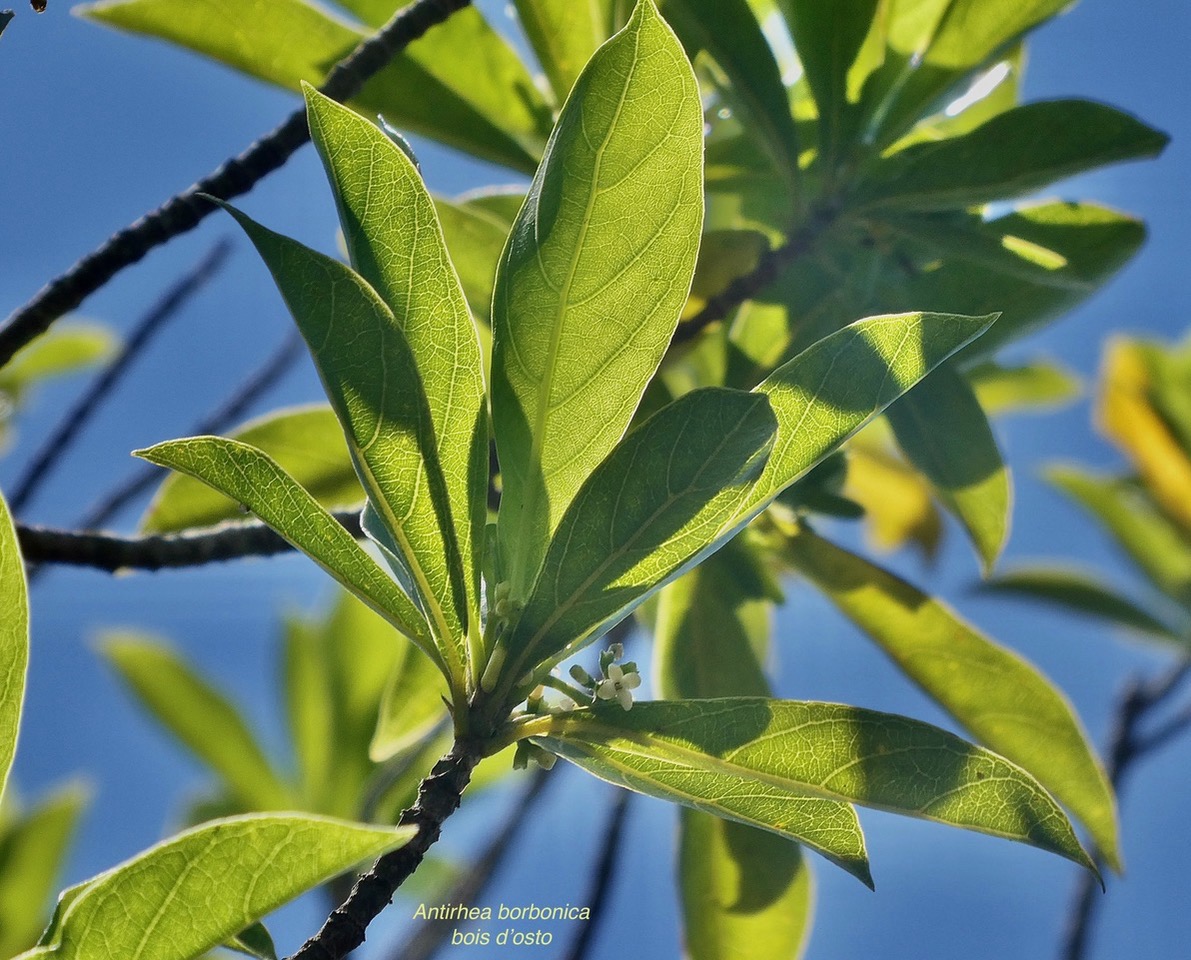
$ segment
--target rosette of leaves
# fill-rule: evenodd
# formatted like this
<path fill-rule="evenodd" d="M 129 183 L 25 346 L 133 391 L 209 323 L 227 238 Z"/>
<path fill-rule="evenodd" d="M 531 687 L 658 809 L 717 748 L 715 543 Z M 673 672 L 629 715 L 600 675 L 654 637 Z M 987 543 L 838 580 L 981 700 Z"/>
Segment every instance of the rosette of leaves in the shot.
<path fill-rule="evenodd" d="M 1003 572 L 986 586 L 992 590 L 1042 601 L 1119 628 L 1185 655 L 1191 638 L 1191 441 L 1191 346 L 1118 338 L 1108 345 L 1100 378 L 1096 417 L 1103 433 L 1127 459 L 1127 469 L 1110 474 L 1094 473 L 1076 465 L 1053 465 L 1047 472 L 1047 479 L 1094 520 L 1141 577 L 1146 589 L 1141 592 L 1124 590 L 1095 573 L 1057 562 L 1024 565 Z"/>
<path fill-rule="evenodd" d="M 961 521 L 988 573 L 1007 539 L 1011 481 L 980 402 L 972 394 L 972 369 L 997 349 L 1062 314 L 1106 282 L 1139 249 L 1145 230 L 1137 220 L 1089 202 L 1022 200 L 1065 178 L 1105 164 L 1156 155 L 1167 139 L 1133 117 L 1100 103 L 1069 99 L 1020 104 L 1019 95 L 1029 34 L 1070 5 L 1068 0 L 855 0 L 826 5 L 816 0 L 660 0 L 659 6 L 696 68 L 705 107 L 707 216 L 694 286 L 665 368 L 694 368 L 695 384 L 751 388 L 806 347 L 869 312 L 922 309 L 973 315 L 1002 312 L 997 328 L 892 408 L 889 421 L 920 501 L 924 492 Z M 530 174 L 543 156 L 548 135 L 588 57 L 628 20 L 634 6 L 626 0 L 515 0 L 516 25 L 535 62 L 527 62 L 478 9 L 467 6 L 397 57 L 352 103 L 356 109 L 515 171 Z M 172 41 L 267 82 L 292 89 L 321 80 L 332 64 L 401 5 L 394 0 L 342 0 L 333 12 L 303 0 L 104 0 L 75 8 L 90 20 Z M 436 205 L 451 254 L 476 317 L 487 322 L 497 259 L 520 197 L 488 190 Z M 899 522 L 929 548 L 934 520 L 890 516 L 877 537 L 896 537 Z M 889 462 L 861 456 L 853 469 L 859 485 L 876 483 Z"/>
<path fill-rule="evenodd" d="M 270 455 L 244 438 L 198 437 L 158 444 L 139 455 L 201 481 L 269 524 L 408 640 L 425 673 L 418 685 L 444 691 L 455 744 L 435 769 L 462 790 L 475 763 L 517 742 L 562 757 L 606 780 L 812 849 L 866 882 L 872 881 L 855 805 L 877 807 L 1022 841 L 1093 867 L 1051 790 L 1075 808 L 1082 785 L 1068 785 L 1067 752 L 1044 762 L 995 725 L 968 724 L 993 750 L 918 721 L 843 705 L 773 699 L 742 651 L 739 682 L 665 681 L 662 700 L 625 705 L 589 697 L 560 680 L 554 670 L 658 595 L 669 622 L 680 622 L 674 591 L 704 575 L 716 582 L 718 550 L 750 526 L 745 551 L 760 537 L 769 556 L 794 556 L 813 542 L 779 498 L 874 417 L 987 330 L 994 317 L 909 312 L 871 317 L 827 331 L 747 390 L 721 384 L 674 390 L 658 376 L 695 278 L 704 206 L 704 117 L 696 78 L 682 45 L 649 0 L 643 0 L 577 76 L 504 243 L 493 281 L 490 374 L 485 377 L 481 338 L 434 203 L 404 148 L 360 115 L 306 88 L 310 133 L 331 181 L 351 265 L 326 257 L 228 207 L 257 247 L 309 346 L 363 496 L 363 545 Z M 949 613 L 890 589 L 881 617 L 905 604 L 904 619 L 930 613 L 934 640 L 954 625 Z M 499 461 L 499 508 L 490 509 L 490 438 Z M 427 845 L 447 813 L 412 816 Z M 552 701 L 541 685 L 566 688 L 579 702 Z M 975 650 L 1004 667 L 1003 654 L 976 637 Z M 951 699 L 973 702 L 987 691 L 972 682 Z M 913 635 L 920 624 L 902 619 L 898 636 Z M 1096 770 L 1079 736 L 1075 753 Z M 797 878 L 788 861 L 775 875 Z"/>

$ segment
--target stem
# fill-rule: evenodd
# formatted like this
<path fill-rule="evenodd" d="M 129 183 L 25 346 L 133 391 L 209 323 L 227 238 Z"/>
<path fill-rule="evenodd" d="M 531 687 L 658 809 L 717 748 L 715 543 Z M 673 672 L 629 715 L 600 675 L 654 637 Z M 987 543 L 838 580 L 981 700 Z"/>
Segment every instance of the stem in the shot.
<path fill-rule="evenodd" d="M 204 178 L 117 233 L 50 282 L 0 327 L 0 368 L 7 364 L 18 350 L 46 331 L 55 320 L 77 306 L 126 268 L 142 259 L 149 251 L 190 230 L 217 209 L 198 195 L 203 193 L 225 200 L 244 194 L 268 174 L 280 168 L 309 138 L 305 109 L 295 110 L 284 122 Z M 471 0 L 417 0 L 397 12 L 380 31 L 359 44 L 348 56 L 333 67 L 319 90 L 338 102 L 350 99 L 400 51 L 458 10 L 468 5 Z"/>
<path fill-rule="evenodd" d="M 61 460 L 106 398 L 113 392 L 137 358 L 141 355 L 156 335 L 221 268 L 231 249 L 230 242 L 222 240 L 192 269 L 172 285 L 137 323 L 123 348 L 75 403 L 37 452 L 22 475 L 14 484 L 10 505 L 15 514 L 26 506 L 55 467 Z"/>
<path fill-rule="evenodd" d="M 379 858 L 369 871 L 358 879 L 346 900 L 332 912 L 320 930 L 305 943 L 289 960 L 341 960 L 364 942 L 368 925 L 390 902 L 395 892 L 419 865 L 426 852 L 439 838 L 442 824 L 459 806 L 462 794 L 481 755 L 477 744 L 457 741 L 448 754 L 438 761 L 428 777 L 421 782 L 416 802 L 401 815 L 397 825 L 417 827 L 417 833 L 402 847 Z"/>

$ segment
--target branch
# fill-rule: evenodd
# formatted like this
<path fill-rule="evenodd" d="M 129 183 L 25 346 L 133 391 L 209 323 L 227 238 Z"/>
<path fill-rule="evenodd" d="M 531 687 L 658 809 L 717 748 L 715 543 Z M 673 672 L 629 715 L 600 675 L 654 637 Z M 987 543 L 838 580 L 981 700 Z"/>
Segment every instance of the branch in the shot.
<path fill-rule="evenodd" d="M 1112 727 L 1106 772 L 1115 792 L 1119 797 L 1126 775 L 1136 762 L 1186 729 L 1191 722 L 1191 709 L 1186 708 L 1160 729 L 1146 737 L 1141 734 L 1140 729 L 1145 720 L 1174 694 L 1191 673 L 1191 657 L 1186 657 L 1148 684 L 1135 677 L 1128 682 L 1118 702 Z M 1091 927 L 1100 899 L 1096 894 L 1096 883 L 1090 871 L 1083 871 L 1076 888 L 1069 912 L 1061 954 L 1062 960 L 1083 960 L 1087 954 Z M 1098 867 L 1103 865 L 1097 856 Z"/>
<path fill-rule="evenodd" d="M 251 556 L 264 557 L 293 551 L 294 547 L 261 521 L 227 522 L 216 527 L 163 535 L 133 536 L 65 530 L 33 525 L 17 524 L 17 533 L 23 556 L 27 564 L 49 563 L 88 567 L 111 572 L 123 569 L 156 570 L 197 566 Z M 362 537 L 358 511 L 338 511 L 333 514 L 336 520 L 356 537 Z"/>
<path fill-rule="evenodd" d="M 438 839 L 443 822 L 459 807 L 462 794 L 480 757 L 478 750 L 472 745 L 456 741 L 449 753 L 437 762 L 430 775 L 421 783 L 416 802 L 400 816 L 398 826 L 415 826 L 418 832 L 402 847 L 379 858 L 370 870 L 359 878 L 345 902 L 333 912 L 320 930 L 303 945 L 289 960 L 341 960 L 364 942 L 367 926 L 390 902 L 396 890 L 414 872 L 428 849 Z"/>
<path fill-rule="evenodd" d="M 622 837 L 632 793 L 623 789 L 617 789 L 608 823 L 601 841 L 601 855 L 585 900 L 590 910 L 590 919 L 579 931 L 566 955 L 566 960 L 584 960 L 594 940 L 620 861 L 620 856 L 624 848 Z"/>
<path fill-rule="evenodd" d="M 302 354 L 302 338 L 294 328 L 279 348 L 258 368 L 249 375 L 220 406 L 192 426 L 184 435 L 193 436 L 213 434 L 217 435 L 237 420 L 285 375 Z M 164 473 L 160 468 L 146 463 L 126 481 L 111 491 L 93 506 L 78 524 L 82 530 L 98 530 L 130 502 L 156 484 Z"/>
<path fill-rule="evenodd" d="M 511 815 L 507 819 L 496 836 L 466 874 L 457 881 L 441 899 L 445 903 L 474 903 L 478 901 L 496 871 L 515 841 L 549 780 L 548 771 L 538 767 Z M 389 960 L 431 960 L 453 928 L 452 922 L 425 922 L 417 931 L 387 954 Z"/>
<path fill-rule="evenodd" d="M 79 434 L 155 336 L 221 268 L 231 249 L 230 242 L 222 240 L 191 270 L 172 285 L 137 323 L 124 346 L 110 364 L 94 380 L 42 445 L 14 486 L 9 506 L 18 514 L 28 503 L 54 468 L 68 451 Z"/>
<path fill-rule="evenodd" d="M 122 270 L 143 258 L 150 250 L 196 227 L 217 208 L 198 196 L 203 193 L 227 200 L 245 193 L 267 175 L 285 164 L 291 155 L 310 139 L 304 109 L 298 109 L 276 128 L 204 178 L 117 233 L 41 289 L 32 300 L 12 314 L 0 329 L 0 367 L 5 366 L 16 352 L 48 329 L 56 319 L 78 306 Z M 396 13 L 380 31 L 360 44 L 331 70 L 320 91 L 339 102 L 351 98 L 402 49 L 458 10 L 468 5 L 471 0 L 417 0 Z"/>
<path fill-rule="evenodd" d="M 745 302 L 754 297 L 777 279 L 789 265 L 810 251 L 822 235 L 838 219 L 839 211 L 833 206 L 822 206 L 813 209 L 807 222 L 792 233 L 786 243 L 763 253 L 753 271 L 732 281 L 723 291 L 709 299 L 699 313 L 679 325 L 671 342 L 672 346 L 690 341 L 714 322 L 724 319 Z"/>

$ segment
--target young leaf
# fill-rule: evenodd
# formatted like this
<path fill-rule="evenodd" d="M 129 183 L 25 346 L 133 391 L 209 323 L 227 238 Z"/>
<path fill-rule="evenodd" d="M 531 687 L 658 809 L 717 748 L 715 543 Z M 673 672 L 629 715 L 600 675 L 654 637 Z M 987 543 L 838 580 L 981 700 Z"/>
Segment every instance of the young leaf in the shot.
<path fill-rule="evenodd" d="M 325 818 L 292 814 L 253 814 L 212 822 L 181 833 L 62 895 L 57 912 L 37 947 L 21 955 L 21 960 L 87 960 L 115 956 L 125 960 L 187 960 L 232 938 L 258 919 L 298 895 L 386 851 L 401 846 L 417 831 L 413 828 L 379 828 Z"/>
<path fill-rule="evenodd" d="M 1147 492 L 1140 485 L 1125 478 L 1095 476 L 1075 468 L 1056 466 L 1046 472 L 1047 479 L 1101 522 L 1116 543 L 1159 589 L 1186 609 L 1191 609 L 1191 547 L 1178 529 L 1159 509 Z"/>
<path fill-rule="evenodd" d="M 1040 567 L 1018 567 L 1000 574 L 983 585 L 983 589 L 1001 594 L 1054 604 L 1078 614 L 1092 617 L 1184 648 L 1191 633 L 1186 622 L 1177 628 L 1152 614 L 1093 575 L 1075 569 Z"/>
<path fill-rule="evenodd" d="M 432 642 L 423 614 L 345 529 L 300 486 L 263 453 L 236 441 L 215 437 L 199 437 L 166 442 L 134 453 L 153 463 L 190 474 L 240 502 L 416 643 L 434 660 L 442 665 L 441 655 Z"/>
<path fill-rule="evenodd" d="M 161 641 L 139 634 L 117 631 L 102 636 L 100 648 L 143 707 L 222 779 L 232 794 L 248 809 L 263 810 L 285 809 L 290 803 L 290 792 L 278 776 L 237 708 Z"/>
<path fill-rule="evenodd" d="M 861 558 L 805 531 L 789 539 L 786 552 L 798 571 L 812 581 L 914 681 L 982 743 L 1027 770 L 1071 810 L 1087 827 L 1106 861 L 1116 870 L 1120 869 L 1115 796 L 1076 716 L 1060 692 L 1028 662 L 980 634 L 940 602 Z"/>
<path fill-rule="evenodd" d="M 561 115 L 501 259 L 494 298 L 493 415 L 504 489 L 498 525 L 502 579 L 510 581 L 513 599 L 525 600 L 550 538 L 583 480 L 620 439 L 670 340 L 691 284 L 702 220 L 702 109 L 693 73 L 677 41 L 649 0 L 640 0 L 627 27 L 604 45 L 583 71 Z"/>
<path fill-rule="evenodd" d="M 230 432 L 229 436 L 266 454 L 328 509 L 362 505 L 365 497 L 344 442 L 343 431 L 331 408 L 319 405 L 275 411 L 255 419 Z M 169 474 L 163 482 L 140 522 L 140 530 L 152 533 L 166 533 L 215 524 L 241 516 L 240 504 L 220 494 L 198 480 L 182 474 Z"/>
<path fill-rule="evenodd" d="M 305 91 L 311 136 L 333 185 L 352 265 L 383 299 L 400 328 L 418 370 L 429 409 L 433 434 L 466 584 L 466 611 L 478 611 L 478 593 L 486 516 L 489 463 L 487 403 L 479 343 L 462 288 L 450 260 L 433 204 L 417 170 L 403 152 L 377 127 L 307 85 Z M 398 379 L 364 391 L 364 376 L 348 378 L 344 369 L 328 364 L 325 371 L 348 379 L 365 396 L 373 395 L 383 410 L 384 390 L 408 389 Z M 373 463 L 365 450 L 360 450 L 365 462 Z"/>
<path fill-rule="evenodd" d="M 962 522 L 979 556 L 985 577 L 991 572 L 1005 544 L 1009 531 L 1011 481 L 987 419 L 971 388 L 959 373 L 946 365 L 934 371 L 885 412 L 902 452 L 931 482 L 943 503 Z"/>
<path fill-rule="evenodd" d="M 1034 845 L 1096 871 L 1059 806 L 1032 776 L 1006 759 L 930 725 L 904 717 L 838 704 L 748 698 L 639 702 L 630 711 L 581 709 L 534 721 L 533 733 L 538 743 L 605 780 L 645 793 L 760 827 L 814 846 L 805 835 L 807 827 L 824 827 L 791 820 L 790 801 L 809 796 L 844 801 L 949 824 Z"/>
<path fill-rule="evenodd" d="M 2 796 L 15 754 L 22 710 L 29 649 L 29 607 L 24 565 L 11 516 L 4 498 L 0 495 L 0 796 Z"/>
<path fill-rule="evenodd" d="M 1170 139 L 1131 116 L 1101 104 L 1082 100 L 1058 100 L 1022 105 L 999 115 L 965 136 L 912 146 L 880 162 L 861 188 L 856 200 L 864 206 L 924 210 L 964 207 L 1021 196 L 1078 173 L 1120 161 L 1158 156 Z"/>
<path fill-rule="evenodd" d="M 367 115 L 383 114 L 390 122 L 492 161 L 531 174 L 550 128 L 551 110 L 513 49 L 473 7 L 458 11 L 391 60 L 363 89 L 353 102 Z M 350 53 L 367 35 L 303 0 L 103 0 L 74 8 L 80 15 L 118 29 L 163 38 L 266 81 L 296 91 L 302 82 L 321 84 L 329 68 Z M 486 78 L 484 83 L 470 82 L 475 73 Z"/>
<path fill-rule="evenodd" d="M 506 674 L 514 679 L 572 649 L 629 612 L 698 556 L 737 509 L 748 482 L 755 476 L 772 440 L 775 421 L 764 397 L 717 387 L 690 392 L 629 433 L 587 479 L 562 518 L 521 616 L 504 642 L 508 652 Z"/>
<path fill-rule="evenodd" d="M 0 824 L 0 956 L 9 957 L 34 945 L 46 922 L 46 906 L 55 888 L 55 880 L 63 866 L 70 840 L 89 798 L 89 791 L 78 785 L 72 785 L 58 791 L 29 811 Z"/>
<path fill-rule="evenodd" d="M 462 685 L 469 615 L 464 570 L 452 515 L 451 492 L 459 489 L 460 462 L 441 463 L 436 447 L 433 420 L 417 363 L 400 324 L 367 282 L 344 265 L 255 223 L 242 213 L 227 207 L 249 236 L 269 268 L 310 349 L 331 404 L 341 422 L 354 463 L 369 497 L 367 515 L 379 520 L 378 528 L 365 523 L 367 533 L 379 537 L 399 576 L 414 589 L 455 679 Z M 474 436 L 478 429 L 474 422 L 457 426 Z"/>

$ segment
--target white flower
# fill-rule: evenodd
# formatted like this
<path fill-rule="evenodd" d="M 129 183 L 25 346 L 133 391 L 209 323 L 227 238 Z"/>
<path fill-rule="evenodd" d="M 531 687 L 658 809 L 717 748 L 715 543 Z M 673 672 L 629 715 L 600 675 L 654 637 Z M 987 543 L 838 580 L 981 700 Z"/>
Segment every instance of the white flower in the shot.
<path fill-rule="evenodd" d="M 636 671 L 626 673 L 618 664 L 610 664 L 607 669 L 607 678 L 600 682 L 595 691 L 597 699 L 608 700 L 616 699 L 626 712 L 631 708 L 633 701 L 631 691 L 639 686 L 641 682 L 641 677 Z"/>

